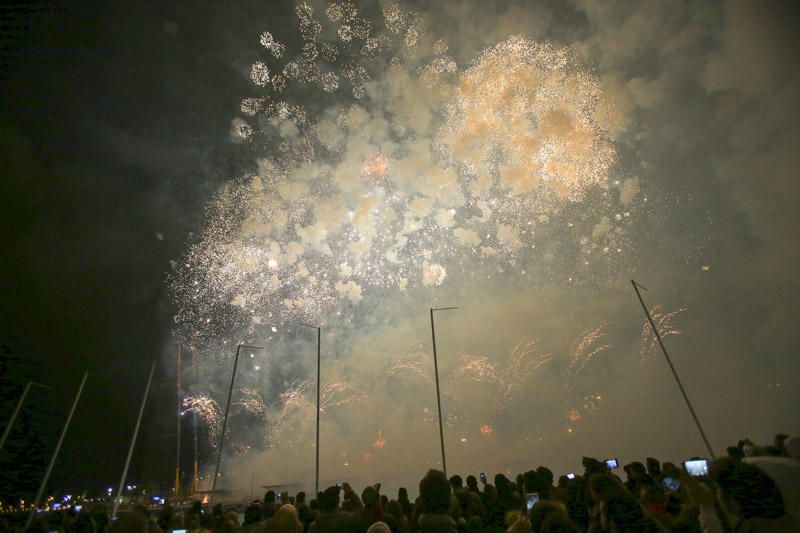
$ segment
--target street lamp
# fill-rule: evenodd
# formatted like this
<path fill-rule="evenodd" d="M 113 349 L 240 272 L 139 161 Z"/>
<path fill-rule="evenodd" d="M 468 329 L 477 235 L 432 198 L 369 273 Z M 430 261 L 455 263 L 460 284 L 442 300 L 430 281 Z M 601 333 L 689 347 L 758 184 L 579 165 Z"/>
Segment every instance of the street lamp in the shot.
<path fill-rule="evenodd" d="M 29 515 L 25 525 L 26 530 L 30 527 L 44 491 L 46 487 L 48 480 L 64 439 L 69 427 L 88 377 L 88 370 L 84 374 L 76 396 L 70 410 L 64 426 L 60 435 L 44 476 L 42 480 L 35 498 L 32 509 Z"/>
<path fill-rule="evenodd" d="M 19 399 L 10 419 L 2 436 L 0 439 L 0 450 L 2 450 L 12 427 L 16 420 L 22 406 L 30 389 L 33 385 L 50 390 L 51 387 L 32 381 L 28 381 Z"/>
<path fill-rule="evenodd" d="M 262 347 L 239 344 L 237 348 L 228 396 L 221 430 L 218 443 L 218 451 L 216 465 L 213 479 L 210 499 L 213 501 L 217 480 L 219 473 L 223 445 L 232 393 L 241 348 L 247 348 L 253 350 L 260 350 L 264 348 Z"/>
<path fill-rule="evenodd" d="M 315 496 L 319 494 L 319 438 L 320 416 L 320 378 L 321 356 L 321 328 L 318 326 L 314 326 L 306 324 L 300 324 L 303 326 L 317 330 L 317 381 L 316 414 L 316 444 L 315 485 Z"/>
<path fill-rule="evenodd" d="M 153 361 L 141 403 L 136 424 L 129 448 L 128 453 L 117 492 L 117 496 L 114 500 L 112 511 L 112 520 L 116 518 L 118 508 L 122 498 L 122 491 L 129 467 L 140 427 L 143 414 L 153 377 L 154 372 L 156 365 L 156 361 Z M 127 488 L 130 490 L 130 486 Z"/>
<path fill-rule="evenodd" d="M 430 308 L 430 316 L 432 336 L 434 363 L 437 401 L 441 449 L 443 472 L 446 478 L 447 474 L 446 466 L 445 447 L 443 433 L 443 425 L 441 404 L 440 395 L 440 390 L 438 370 L 438 365 L 435 334 L 434 315 L 434 311 L 442 311 L 459 309 L 457 307 L 447 307 L 443 308 Z"/>

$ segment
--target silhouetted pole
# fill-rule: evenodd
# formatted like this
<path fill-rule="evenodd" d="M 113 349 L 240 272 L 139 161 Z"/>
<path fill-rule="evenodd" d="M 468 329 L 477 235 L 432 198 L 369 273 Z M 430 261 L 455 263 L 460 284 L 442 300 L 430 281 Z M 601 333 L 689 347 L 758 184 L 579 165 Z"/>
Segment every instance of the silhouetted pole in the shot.
<path fill-rule="evenodd" d="M 179 499 L 180 491 L 181 440 L 181 410 L 182 406 L 181 397 L 181 358 L 182 344 L 178 343 L 177 347 L 176 378 L 177 382 L 176 384 L 178 409 L 177 410 L 177 428 L 176 451 L 176 462 L 175 485 L 174 490 L 176 499 Z"/>
<path fill-rule="evenodd" d="M 45 388 L 49 388 L 49 387 L 32 381 L 28 381 L 20 397 L 9 421 L 0 440 L 0 450 L 2 450 L 19 413 L 32 385 L 36 385 Z"/>
<path fill-rule="evenodd" d="M 315 494 L 319 494 L 319 438 L 320 416 L 320 404 L 321 354 L 321 327 L 313 326 L 306 324 L 300 324 L 302 325 L 317 330 L 317 387 L 316 410 L 316 446 L 315 485 Z"/>
<path fill-rule="evenodd" d="M 212 482 L 212 487 L 210 497 L 210 501 L 213 501 L 215 494 L 217 480 L 219 473 L 222 452 L 231 399 L 240 353 L 241 348 L 247 348 L 255 350 L 259 349 L 263 349 L 262 347 L 245 345 L 239 344 L 237 348 L 232 375 L 222 426 L 218 442 L 218 450 L 214 476 Z"/>
<path fill-rule="evenodd" d="M 445 308 L 430 308 L 430 314 L 434 363 L 436 389 L 440 438 L 443 472 L 446 478 L 447 476 L 446 463 L 445 448 L 443 432 L 443 421 L 440 396 L 440 390 L 438 370 L 438 364 L 436 344 L 434 318 L 434 311 L 440 311 L 458 309 L 458 307 L 447 307 Z"/>
<path fill-rule="evenodd" d="M 644 301 L 638 288 L 648 289 L 633 280 L 631 282 L 643 309 L 656 337 L 669 366 L 681 392 L 688 408 L 694 420 L 702 438 L 709 452 L 711 458 L 715 458 L 715 455 L 685 390 L 675 368 L 672 363 L 666 348 L 656 326 Z"/>
<path fill-rule="evenodd" d="M 196 409 L 192 409 L 193 431 L 193 495 L 197 495 L 199 488 L 198 439 L 197 424 L 197 413 Z M 192 335 L 190 347 L 192 356 L 192 376 L 194 392 L 197 390 L 197 371 L 194 341 L 194 335 Z"/>
<path fill-rule="evenodd" d="M 154 361 L 151 366 L 151 368 L 138 415 L 137 420 L 124 467 L 120 481 L 117 493 L 112 509 L 112 520 L 115 519 L 120 501 L 122 496 L 122 492 L 137 438 L 140 426 L 154 373 L 156 362 Z"/>
<path fill-rule="evenodd" d="M 52 455 L 46 471 L 35 498 L 33 508 L 30 513 L 26 522 L 25 529 L 29 529 L 32 522 L 50 475 L 64 439 L 69 427 L 81 395 L 89 373 L 85 371 L 81 383 L 70 411 L 61 433 L 55 449 Z"/>

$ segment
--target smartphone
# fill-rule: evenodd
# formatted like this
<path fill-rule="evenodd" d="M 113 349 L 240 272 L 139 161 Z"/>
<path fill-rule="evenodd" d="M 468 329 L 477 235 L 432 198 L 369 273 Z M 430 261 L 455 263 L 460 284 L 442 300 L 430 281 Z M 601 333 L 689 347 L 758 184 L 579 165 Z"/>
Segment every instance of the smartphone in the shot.
<path fill-rule="evenodd" d="M 680 490 L 680 481 L 674 478 L 670 477 L 666 477 L 661 481 L 664 488 L 671 492 L 676 492 Z"/>
<path fill-rule="evenodd" d="M 187 529 L 174 529 L 173 528 L 172 533 L 187 533 Z"/>
<path fill-rule="evenodd" d="M 77 505 L 73 507 L 76 512 L 80 512 L 82 510 L 83 506 L 81 505 Z"/>
<path fill-rule="evenodd" d="M 485 473 L 480 473 L 480 478 L 481 482 L 485 484 L 487 483 L 487 479 Z"/>
<path fill-rule="evenodd" d="M 342 489 L 344 485 L 344 483 L 343 482 L 339 482 L 335 485 L 340 489 Z"/>
<path fill-rule="evenodd" d="M 529 513 L 534 506 L 539 500 L 539 493 L 535 492 L 530 493 L 526 493 L 525 498 L 526 496 L 526 508 Z"/>
<path fill-rule="evenodd" d="M 699 459 L 695 460 L 689 460 L 684 462 L 683 465 L 686 472 L 692 476 L 699 477 L 708 475 L 708 464 L 706 459 Z"/>
<path fill-rule="evenodd" d="M 619 466 L 618 461 L 615 457 L 611 459 L 606 459 L 604 462 L 607 468 L 610 470 L 616 469 Z"/>
<path fill-rule="evenodd" d="M 571 472 L 566 474 L 567 479 L 572 480 L 576 478 L 576 477 L 575 473 Z"/>

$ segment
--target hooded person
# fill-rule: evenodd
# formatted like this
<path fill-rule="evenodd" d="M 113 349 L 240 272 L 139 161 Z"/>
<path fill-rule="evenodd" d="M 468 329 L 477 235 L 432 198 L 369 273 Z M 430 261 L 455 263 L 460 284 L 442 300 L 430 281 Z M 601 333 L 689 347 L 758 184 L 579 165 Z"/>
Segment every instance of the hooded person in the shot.
<path fill-rule="evenodd" d="M 457 533 L 457 524 L 448 513 L 450 507 L 451 487 L 450 483 L 442 471 L 431 469 L 419 483 L 419 489 L 422 508 L 422 512 L 418 521 L 418 530 L 422 533 Z"/>
<path fill-rule="evenodd" d="M 361 521 L 363 525 L 368 526 L 383 519 L 383 510 L 381 506 L 381 498 L 377 486 L 368 486 L 362 491 L 361 500 L 363 504 L 363 509 L 361 512 Z"/>
<path fill-rule="evenodd" d="M 339 509 L 339 496 L 340 488 L 337 486 L 331 486 L 319 494 L 317 499 L 318 501 L 319 512 L 314 522 L 312 522 L 309 528 L 309 533 L 346 532 L 358 530 L 357 523 L 354 519 L 352 514 Z"/>
<path fill-rule="evenodd" d="M 273 515 L 268 524 L 267 530 L 271 533 L 302 533 L 303 529 L 303 525 L 300 521 L 297 509 L 292 504 L 284 504 Z"/>

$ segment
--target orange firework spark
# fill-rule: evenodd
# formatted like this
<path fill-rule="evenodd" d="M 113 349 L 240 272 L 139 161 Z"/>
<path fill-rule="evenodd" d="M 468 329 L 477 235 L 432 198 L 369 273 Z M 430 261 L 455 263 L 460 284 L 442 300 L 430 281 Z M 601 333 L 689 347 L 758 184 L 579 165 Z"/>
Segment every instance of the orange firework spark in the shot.
<path fill-rule="evenodd" d="M 376 440 L 373 444 L 373 447 L 378 448 L 383 448 L 385 446 L 386 442 L 385 438 L 382 436 L 382 432 L 380 429 Z"/>
<path fill-rule="evenodd" d="M 581 416 L 578 410 L 574 409 L 572 409 L 569 414 L 569 420 L 572 422 L 576 422 L 581 420 Z"/>
<path fill-rule="evenodd" d="M 482 435 L 486 437 L 491 436 L 493 432 L 493 429 L 491 425 L 487 424 L 484 424 L 480 425 L 479 430 L 481 434 Z"/>
<path fill-rule="evenodd" d="M 361 168 L 361 175 L 367 182 L 373 185 L 378 185 L 384 183 L 388 177 L 389 167 L 389 161 L 385 154 L 378 152 L 376 152 L 369 157 L 364 163 Z"/>

